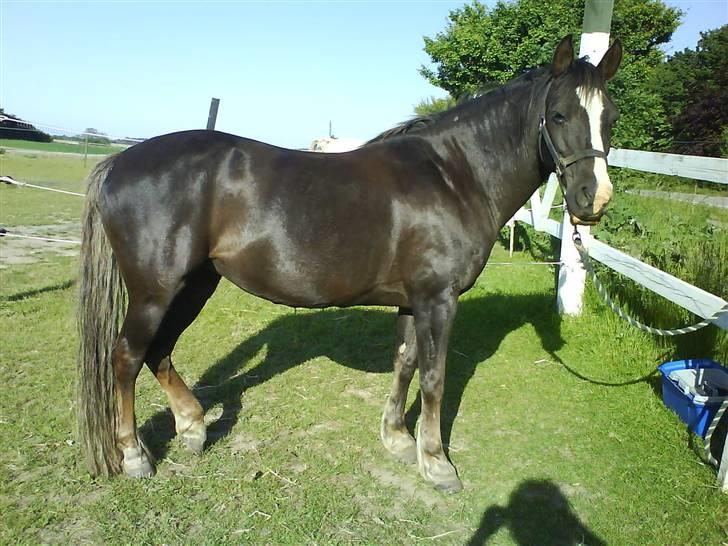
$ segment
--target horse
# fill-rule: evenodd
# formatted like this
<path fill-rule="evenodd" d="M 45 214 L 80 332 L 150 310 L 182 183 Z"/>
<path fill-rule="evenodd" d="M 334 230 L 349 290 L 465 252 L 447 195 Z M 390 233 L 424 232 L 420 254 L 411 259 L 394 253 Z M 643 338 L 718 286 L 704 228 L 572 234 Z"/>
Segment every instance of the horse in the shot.
<path fill-rule="evenodd" d="M 618 113 L 605 88 L 621 63 L 622 47 L 617 39 L 597 66 L 574 57 L 572 37 L 562 38 L 549 65 L 532 70 L 496 90 L 460 104 L 440 114 L 404 124 L 353 151 L 337 154 L 294 151 L 216 131 L 186 131 L 151 138 L 101 162 L 89 177 L 84 211 L 79 294 L 78 438 L 92 476 L 152 477 L 156 470 L 138 434 L 134 410 L 135 380 L 145 363 L 168 397 L 178 435 L 189 450 L 200 454 L 207 440 L 202 407 L 177 373 L 170 356 L 181 333 L 194 321 L 223 276 L 245 291 L 283 306 L 313 308 L 373 305 L 398 307 L 393 385 L 382 414 L 379 434 L 386 450 L 403 461 L 417 465 L 422 476 L 441 491 L 461 491 L 461 480 L 442 447 L 440 416 L 448 340 L 460 295 L 471 287 L 484 268 L 500 230 L 555 168 L 574 224 L 593 224 L 601 218 L 612 192 L 605 159 Z M 418 368 L 422 410 L 415 440 L 406 427 L 404 416 L 408 387 Z"/>

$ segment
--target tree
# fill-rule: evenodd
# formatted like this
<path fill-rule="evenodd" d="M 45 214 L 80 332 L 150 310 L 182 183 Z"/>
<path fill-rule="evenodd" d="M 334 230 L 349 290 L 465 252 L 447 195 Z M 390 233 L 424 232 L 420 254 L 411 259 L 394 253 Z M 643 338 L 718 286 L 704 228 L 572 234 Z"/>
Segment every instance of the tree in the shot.
<path fill-rule="evenodd" d="M 660 98 L 671 122 L 673 143 L 672 151 L 686 154 L 716 156 L 725 155 L 726 139 L 728 132 L 728 24 L 722 27 L 702 34 L 695 50 L 687 49 L 674 55 L 656 70 L 652 83 L 653 88 Z"/>
<path fill-rule="evenodd" d="M 490 10 L 478 1 L 450 12 L 448 26 L 434 38 L 424 37 L 425 48 L 435 67 L 421 67 L 419 72 L 433 84 L 444 89 L 454 96 L 474 91 L 486 84 L 494 82 L 503 83 L 529 68 L 548 63 L 559 40 L 566 34 L 580 35 L 584 6 L 571 0 L 517 0 L 509 3 L 501 0 Z M 657 46 L 669 40 L 679 21 L 680 11 L 663 4 L 661 0 L 615 0 L 611 35 L 621 38 L 625 52 L 620 71 L 611 84 L 612 93 L 623 116 L 614 133 L 615 145 L 636 148 L 663 148 L 668 145 L 669 125 L 659 96 L 648 88 L 647 83 L 655 69 L 662 61 L 664 56 Z"/>
<path fill-rule="evenodd" d="M 87 140 L 87 142 L 97 144 L 110 144 L 109 138 L 107 138 L 106 134 L 94 128 L 86 128 L 83 135 L 79 136 L 79 140 Z"/>
<path fill-rule="evenodd" d="M 441 98 L 431 97 L 420 101 L 414 108 L 415 114 L 419 116 L 428 116 L 445 110 L 455 105 L 455 100 L 449 97 Z"/>

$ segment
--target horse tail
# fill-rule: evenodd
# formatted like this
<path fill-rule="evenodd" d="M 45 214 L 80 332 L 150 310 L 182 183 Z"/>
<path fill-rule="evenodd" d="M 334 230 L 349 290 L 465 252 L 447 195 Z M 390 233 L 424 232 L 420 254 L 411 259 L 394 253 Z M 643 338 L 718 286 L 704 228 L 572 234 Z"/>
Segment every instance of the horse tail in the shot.
<path fill-rule="evenodd" d="M 79 343 L 77 375 L 78 431 L 79 444 L 85 456 L 91 474 L 95 476 L 108 476 L 120 473 L 122 469 L 122 455 L 116 444 L 117 412 L 112 359 L 113 346 L 118 335 L 125 306 L 126 295 L 120 272 L 102 224 L 98 205 L 103 184 L 113 166 L 116 156 L 111 156 L 97 165 L 88 178 L 86 202 L 82 216 L 82 245 L 81 249 L 78 317 Z"/>

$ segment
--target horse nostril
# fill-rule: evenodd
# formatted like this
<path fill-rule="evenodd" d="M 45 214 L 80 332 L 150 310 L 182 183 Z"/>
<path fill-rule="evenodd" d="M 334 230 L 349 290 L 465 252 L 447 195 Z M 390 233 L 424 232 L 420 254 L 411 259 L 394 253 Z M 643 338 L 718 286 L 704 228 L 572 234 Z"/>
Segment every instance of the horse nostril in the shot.
<path fill-rule="evenodd" d="M 581 205 L 585 207 L 591 207 L 594 202 L 594 193 L 590 191 L 587 185 L 583 185 L 579 188 L 580 192 L 580 197 Z"/>

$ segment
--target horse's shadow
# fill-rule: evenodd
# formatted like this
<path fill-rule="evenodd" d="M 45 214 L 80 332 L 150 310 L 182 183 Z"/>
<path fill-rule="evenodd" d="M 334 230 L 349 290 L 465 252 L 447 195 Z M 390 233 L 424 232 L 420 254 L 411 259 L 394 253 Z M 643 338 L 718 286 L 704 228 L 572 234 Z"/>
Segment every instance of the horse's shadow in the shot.
<path fill-rule="evenodd" d="M 282 316 L 238 345 L 235 349 L 208 369 L 192 388 L 205 411 L 217 405 L 222 405 L 222 416 L 208 426 L 208 447 L 229 434 L 239 418 L 243 392 L 315 357 L 325 356 L 338 363 L 360 371 L 391 374 L 395 347 L 396 312 L 364 308 L 324 310 L 316 313 L 290 314 Z M 528 322 L 533 326 L 546 353 L 551 354 L 561 348 L 560 318 L 554 307 L 553 296 L 548 294 L 521 295 L 513 296 L 497 294 L 461 300 L 451 336 L 441 418 L 443 442 L 448 445 L 454 419 L 457 414 L 464 391 L 478 364 L 493 355 L 507 334 Z M 155 413 L 141 428 L 141 432 L 153 456 L 159 460 L 165 457 L 174 433 L 174 419 L 169 409 Z M 417 395 L 406 415 L 407 424 L 412 432 L 420 410 L 420 397 Z M 263 361 L 244 373 L 238 373 L 264 347 L 268 348 Z M 341 342 L 356 336 L 380 340 L 376 344 Z"/>

